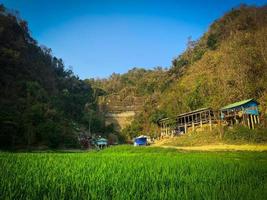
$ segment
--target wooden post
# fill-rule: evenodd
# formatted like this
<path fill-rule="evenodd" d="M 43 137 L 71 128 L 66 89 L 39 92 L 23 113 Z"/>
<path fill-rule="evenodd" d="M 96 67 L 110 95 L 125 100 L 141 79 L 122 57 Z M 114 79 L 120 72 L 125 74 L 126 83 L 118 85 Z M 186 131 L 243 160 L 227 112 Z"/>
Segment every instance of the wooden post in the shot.
<path fill-rule="evenodd" d="M 212 127 L 211 114 L 209 110 L 209 118 L 210 130 L 212 130 Z"/>
<path fill-rule="evenodd" d="M 202 122 L 202 111 L 200 114 L 200 127 L 202 128 L 203 123 Z"/>
<path fill-rule="evenodd" d="M 162 123 L 161 125 L 161 127 L 160 138 L 163 134 L 164 128 Z"/>
<path fill-rule="evenodd" d="M 247 119 L 246 114 L 243 113 L 243 124 L 244 126 L 248 126 L 247 123 Z"/>
<path fill-rule="evenodd" d="M 250 115 L 251 121 L 252 129 L 254 129 L 254 124 L 253 115 Z"/>
<path fill-rule="evenodd" d="M 166 124 L 166 131 L 165 135 L 168 136 L 168 124 Z"/>
<path fill-rule="evenodd" d="M 250 122 L 250 118 L 248 114 L 247 117 L 248 127 L 251 128 Z"/>
<path fill-rule="evenodd" d="M 186 121 L 184 126 L 186 127 L 184 127 L 185 131 L 186 134 L 187 132 L 187 124 Z"/>
<path fill-rule="evenodd" d="M 162 131 L 163 127 L 162 129 L 162 124 L 160 124 L 160 136 L 162 135 Z"/>
<path fill-rule="evenodd" d="M 256 117 L 256 115 L 253 115 L 254 120 L 255 124 L 258 124 Z"/>

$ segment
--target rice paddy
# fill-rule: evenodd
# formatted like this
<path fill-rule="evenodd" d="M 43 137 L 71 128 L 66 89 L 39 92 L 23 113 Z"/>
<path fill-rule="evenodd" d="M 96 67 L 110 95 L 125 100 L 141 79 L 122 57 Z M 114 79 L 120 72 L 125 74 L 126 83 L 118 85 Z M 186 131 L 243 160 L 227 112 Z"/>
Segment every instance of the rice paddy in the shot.
<path fill-rule="evenodd" d="M 102 151 L 96 151 L 80 153 L 0 153 L 0 199 L 124 199 L 236 199 L 256 199 L 258 200 L 267 198 L 267 152 L 183 152 L 172 149 L 166 149 L 147 147 L 143 148 L 126 146 L 112 147 Z"/>

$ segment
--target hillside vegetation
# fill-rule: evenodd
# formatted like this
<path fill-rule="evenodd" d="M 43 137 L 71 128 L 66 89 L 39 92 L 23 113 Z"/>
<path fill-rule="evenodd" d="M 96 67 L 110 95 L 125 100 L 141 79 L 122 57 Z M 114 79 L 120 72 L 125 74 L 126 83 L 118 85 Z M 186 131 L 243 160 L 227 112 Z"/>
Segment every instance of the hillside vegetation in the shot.
<path fill-rule="evenodd" d="M 31 37 L 27 22 L 21 20 L 17 13 L 11 12 L 1 5 L 0 10 L 0 105 L 0 148 L 29 148 L 42 146 L 55 148 L 62 147 L 78 147 L 78 137 L 79 133 L 93 134 L 107 136 L 112 133 L 122 140 L 129 140 L 138 135 L 143 134 L 157 137 L 159 132 L 157 123 L 159 119 L 203 107 L 210 107 L 217 109 L 226 104 L 249 98 L 256 98 L 260 103 L 262 126 L 266 126 L 267 98 L 267 6 L 257 7 L 243 5 L 232 10 L 211 24 L 208 31 L 197 41 L 188 40 L 187 50 L 172 61 L 172 66 L 166 69 L 159 67 L 149 69 L 134 68 L 124 74 L 112 74 L 108 79 L 92 79 L 80 80 L 70 69 L 66 69 L 62 60 L 53 56 L 51 49 L 41 45 Z M 107 110 L 119 108 L 125 112 L 134 110 L 136 114 L 131 124 L 118 132 L 112 125 L 105 126 L 103 107 Z M 106 106 L 111 99 L 114 104 Z"/>
<path fill-rule="evenodd" d="M 211 24 L 208 31 L 197 41 L 193 41 L 189 39 L 186 51 L 172 61 L 172 66 L 168 69 L 163 69 L 158 67 L 152 70 L 134 68 L 127 73 L 122 75 L 114 74 L 107 79 L 91 81 L 93 85 L 100 87 L 108 93 L 115 93 L 123 95 L 137 95 L 145 97 L 144 104 L 140 113 L 133 122 L 134 123 L 121 131 L 129 138 L 139 134 L 149 134 L 152 136 L 156 136 L 158 132 L 156 123 L 158 119 L 165 117 L 170 117 L 188 111 L 204 107 L 210 107 L 217 109 L 230 103 L 249 98 L 254 98 L 258 100 L 260 104 L 261 118 L 263 125 L 266 118 L 267 94 L 267 6 L 257 7 L 242 5 L 239 7 L 235 8 Z"/>
<path fill-rule="evenodd" d="M 34 146 L 48 146 L 53 148 L 62 147 L 77 147 L 78 143 L 77 138 L 77 134 L 91 122 L 91 132 L 105 132 L 105 128 L 101 118 L 97 112 L 97 106 L 95 98 L 95 92 L 91 85 L 79 79 L 70 69 L 66 69 L 62 60 L 55 57 L 49 48 L 39 45 L 31 36 L 26 22 L 20 19 L 17 13 L 8 11 L 3 5 L 0 5 L 0 87 L 1 94 L 0 99 L 0 148 L 14 148 L 18 147 L 25 148 L 30 148 Z"/>
<path fill-rule="evenodd" d="M 231 145 L 265 145 L 266 147 L 267 142 L 267 138 L 266 129 L 259 128 L 254 130 L 252 130 L 247 127 L 237 125 L 230 128 L 224 128 L 224 130 L 214 127 L 212 131 L 206 130 L 208 131 L 194 132 L 190 132 L 187 134 L 182 135 L 178 137 L 169 137 L 162 140 L 159 140 L 155 142 L 154 146 L 159 146 L 180 147 L 184 147 L 188 146 L 192 147 L 203 146 L 210 146 Z"/>

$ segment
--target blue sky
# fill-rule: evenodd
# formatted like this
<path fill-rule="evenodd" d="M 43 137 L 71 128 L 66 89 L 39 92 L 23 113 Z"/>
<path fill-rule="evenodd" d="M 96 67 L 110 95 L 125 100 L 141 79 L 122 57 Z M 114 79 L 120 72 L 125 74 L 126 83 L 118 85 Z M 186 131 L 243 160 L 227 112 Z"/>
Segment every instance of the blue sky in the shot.
<path fill-rule="evenodd" d="M 243 3 L 255 5 L 262 5 L 267 3 L 266 0 L 245 0 L 241 1 L 237 0 L 183 0 L 179 1 L 169 0 L 108 0 L 39 0 L 0 0 L 7 8 L 18 10 L 22 18 L 28 21 L 32 36 L 41 44 L 51 48 L 55 56 L 63 59 L 66 66 L 72 66 L 73 71 L 82 79 L 96 77 L 104 78 L 108 76 L 114 72 L 119 73 L 127 72 L 131 67 L 137 67 L 152 68 L 158 66 L 169 67 L 173 58 L 182 53 L 186 46 L 187 39 L 190 35 L 193 39 L 198 39 L 208 28 L 211 23 L 233 7 Z"/>

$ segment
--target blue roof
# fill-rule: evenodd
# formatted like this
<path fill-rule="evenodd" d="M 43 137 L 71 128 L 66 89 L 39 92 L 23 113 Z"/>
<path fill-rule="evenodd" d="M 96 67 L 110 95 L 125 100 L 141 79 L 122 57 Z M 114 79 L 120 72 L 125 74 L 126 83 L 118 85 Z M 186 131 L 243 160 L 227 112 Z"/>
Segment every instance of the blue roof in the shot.
<path fill-rule="evenodd" d="M 100 138 L 96 140 L 96 144 L 99 145 L 106 145 L 108 142 L 108 140 L 104 138 Z"/>
<path fill-rule="evenodd" d="M 226 110 L 241 106 L 242 106 L 250 102 L 254 102 L 258 104 L 259 104 L 256 100 L 252 98 L 253 99 L 249 99 L 233 103 L 228 105 L 221 108 L 221 110 Z"/>

